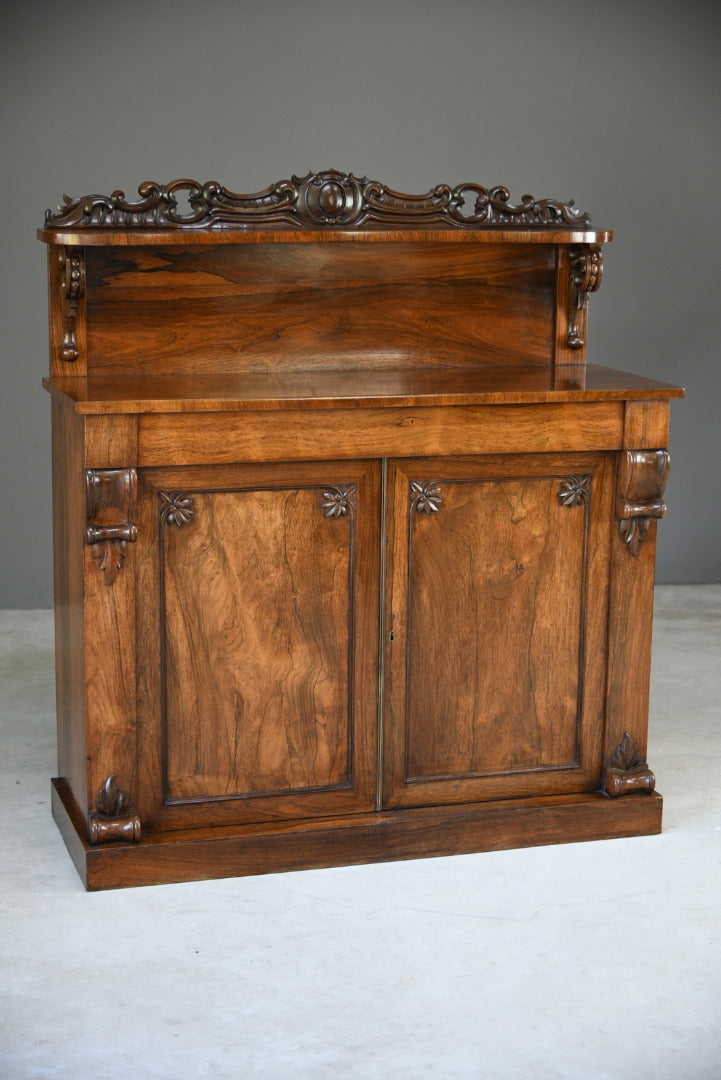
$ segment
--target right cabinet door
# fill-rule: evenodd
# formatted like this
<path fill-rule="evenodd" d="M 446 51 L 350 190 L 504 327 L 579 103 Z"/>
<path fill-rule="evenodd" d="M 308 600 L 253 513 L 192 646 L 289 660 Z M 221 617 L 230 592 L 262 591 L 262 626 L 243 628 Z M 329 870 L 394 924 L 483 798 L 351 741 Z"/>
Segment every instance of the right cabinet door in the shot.
<path fill-rule="evenodd" d="M 613 455 L 598 453 L 553 454 L 492 457 L 396 460 L 389 464 L 387 602 L 385 625 L 385 694 L 383 736 L 383 804 L 392 807 L 580 792 L 600 787 L 604 714 L 609 556 L 612 523 Z"/>

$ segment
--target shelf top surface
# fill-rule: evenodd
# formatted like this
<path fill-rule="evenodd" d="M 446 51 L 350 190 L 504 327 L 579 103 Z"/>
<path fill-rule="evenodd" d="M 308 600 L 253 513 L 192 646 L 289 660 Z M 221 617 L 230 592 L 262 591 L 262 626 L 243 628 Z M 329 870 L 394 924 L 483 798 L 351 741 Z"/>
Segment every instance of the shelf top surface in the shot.
<path fill-rule="evenodd" d="M 682 388 L 601 366 L 573 365 L 550 367 L 537 365 L 525 367 L 509 366 L 448 369 L 340 369 L 313 371 L 252 371 L 229 375 L 113 375 L 67 376 L 43 379 L 47 391 L 71 401 L 77 414 L 176 413 L 347 408 L 519 404 L 576 401 L 668 399 L 684 396 Z"/>
<path fill-rule="evenodd" d="M 37 230 L 37 236 L 43 242 L 63 246 L 98 247 L 210 246 L 228 244 L 286 244 L 339 242 L 344 243 L 409 243 L 424 242 L 502 244 L 604 244 L 613 238 L 612 231 L 589 229 L 518 228 L 508 229 L 498 228 L 463 232 L 446 229 L 423 229 L 411 228 L 331 231 L 327 230 L 272 229 L 236 230 L 207 228 L 179 231 L 159 228 L 132 230 L 55 227 Z"/>

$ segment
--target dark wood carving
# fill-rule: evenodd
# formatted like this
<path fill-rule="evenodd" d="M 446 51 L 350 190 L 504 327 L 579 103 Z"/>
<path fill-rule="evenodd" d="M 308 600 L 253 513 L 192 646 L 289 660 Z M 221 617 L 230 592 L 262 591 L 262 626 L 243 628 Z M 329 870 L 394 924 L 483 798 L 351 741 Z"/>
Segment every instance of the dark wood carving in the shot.
<path fill-rule="evenodd" d="M 103 572 L 106 584 L 113 584 L 127 556 L 127 545 L 137 539 L 137 528 L 133 521 L 137 481 L 135 468 L 118 469 L 86 470 L 86 489 L 87 521 L 85 535 L 86 543 L 91 546 L 93 558 L 99 570 Z"/>
<path fill-rule="evenodd" d="M 116 776 L 109 776 L 98 793 L 95 808 L 88 814 L 89 840 L 92 845 L 115 841 L 138 842 L 141 837 L 141 823 L 135 808 L 131 806 L 128 794 L 118 782 Z"/>
<path fill-rule="evenodd" d="M 630 734 L 626 731 L 622 742 L 615 750 L 605 771 L 603 785 L 603 789 L 608 796 L 613 797 L 639 792 L 650 793 L 655 789 L 655 776 L 641 756 L 635 743 Z"/>
<path fill-rule="evenodd" d="M 323 490 L 323 500 L 320 506 L 326 517 L 338 518 L 354 511 L 355 507 L 356 487 L 355 483 L 346 485 L 334 486 Z"/>
<path fill-rule="evenodd" d="M 430 482 L 425 484 L 420 482 L 411 481 L 410 486 L 410 492 L 411 510 L 419 513 L 430 514 L 439 511 L 442 501 L 440 485 Z"/>
<path fill-rule="evenodd" d="M 573 507 L 581 503 L 586 503 L 590 500 L 591 492 L 591 474 L 584 474 L 582 475 L 572 476 L 562 481 L 558 495 L 559 501 L 565 506 Z"/>
<path fill-rule="evenodd" d="M 64 331 L 60 354 L 64 361 L 73 362 L 78 359 L 79 351 L 76 335 L 76 328 L 78 313 L 78 304 L 84 288 L 85 272 L 83 251 L 77 249 L 69 251 L 61 245 L 58 250 L 58 262 L 64 308 L 63 314 L 64 324 Z"/>
<path fill-rule="evenodd" d="M 626 450 L 621 453 L 619 463 L 616 509 L 620 532 L 632 556 L 637 557 L 641 546 L 645 539 L 652 521 L 664 517 L 667 509 L 662 499 L 668 475 L 670 459 L 667 450 Z"/>
<path fill-rule="evenodd" d="M 73 199 L 63 196 L 63 204 L 46 212 L 46 226 L 125 228 L 163 227 L 176 229 L 205 227 L 242 228 L 271 226 L 357 228 L 368 226 L 391 226 L 473 228 L 545 227 L 576 228 L 590 225 L 590 216 L 574 208 L 573 199 L 566 203 L 551 198 L 537 199 L 526 193 L 518 204 L 510 203 L 510 191 L 501 185 L 487 188 L 473 182 L 452 187 L 442 184 L 421 195 L 402 194 L 376 181 L 333 169 L 280 181 L 255 194 L 236 194 L 213 180 L 202 184 L 192 179 L 178 179 L 164 186 L 149 180 L 138 185 L 139 200 L 129 201 L 119 189 L 108 196 L 96 194 Z M 186 198 L 190 208 L 186 213 L 178 208 L 178 193 Z"/>
<path fill-rule="evenodd" d="M 194 512 L 194 506 L 192 497 L 180 492 L 159 492 L 161 523 L 181 527 L 191 522 Z"/>
<path fill-rule="evenodd" d="M 583 348 L 586 342 L 587 310 L 589 293 L 599 290 L 603 273 L 603 261 L 600 247 L 596 245 L 584 245 L 577 248 L 572 248 L 569 253 L 571 302 L 570 307 L 571 315 L 567 340 L 570 348 L 578 350 Z"/>

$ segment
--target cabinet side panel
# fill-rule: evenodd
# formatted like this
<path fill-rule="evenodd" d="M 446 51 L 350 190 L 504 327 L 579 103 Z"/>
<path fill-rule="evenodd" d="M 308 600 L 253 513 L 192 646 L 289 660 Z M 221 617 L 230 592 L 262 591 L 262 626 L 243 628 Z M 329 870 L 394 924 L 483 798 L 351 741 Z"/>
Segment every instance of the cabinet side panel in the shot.
<path fill-rule="evenodd" d="M 84 643 L 83 597 L 83 535 L 85 520 L 85 489 L 83 467 L 83 443 L 84 421 L 74 413 L 72 406 L 55 397 L 52 403 L 54 559 L 55 656 L 59 776 L 64 778 L 77 805 L 85 813 L 87 797 L 85 758 Z"/>
<path fill-rule="evenodd" d="M 88 249 L 87 288 L 89 370 L 107 373 L 144 370 L 151 356 L 154 374 L 226 373 L 250 369 L 292 368 L 310 370 L 356 361 L 375 366 L 403 366 L 410 352 L 415 362 L 444 366 L 552 362 L 554 347 L 556 292 L 555 248 L 550 245 L 397 242 L 382 244 L 244 244 L 192 249 L 158 248 Z"/>

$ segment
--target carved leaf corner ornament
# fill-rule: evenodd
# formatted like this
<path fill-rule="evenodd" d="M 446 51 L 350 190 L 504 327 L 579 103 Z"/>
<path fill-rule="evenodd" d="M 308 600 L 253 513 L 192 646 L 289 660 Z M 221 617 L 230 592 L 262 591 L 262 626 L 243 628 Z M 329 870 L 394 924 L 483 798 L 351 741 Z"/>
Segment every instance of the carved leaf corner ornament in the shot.
<path fill-rule="evenodd" d="M 337 519 L 353 512 L 355 508 L 356 484 L 345 484 L 347 485 L 334 486 L 323 490 L 321 506 L 325 517 Z"/>
<path fill-rule="evenodd" d="M 566 203 L 550 198 L 537 199 L 525 193 L 518 204 L 511 203 L 509 189 L 499 185 L 488 188 L 472 181 L 455 186 L 440 183 L 422 195 L 403 194 L 377 181 L 332 169 L 284 179 L 255 194 L 236 194 L 214 180 L 203 183 L 190 179 L 178 179 L 164 185 L 149 180 L 138 185 L 139 200 L 129 201 L 121 189 L 109 195 L 96 194 L 73 198 L 64 195 L 62 204 L 46 212 L 45 227 L 132 228 L 160 227 L 178 229 L 206 228 L 239 229 L 262 226 L 359 228 L 377 226 L 444 227 L 473 229 L 547 227 L 581 230 L 590 224 L 590 215 L 577 209 L 571 199 Z M 190 209 L 183 213 L 177 201 L 181 193 Z"/>
<path fill-rule="evenodd" d="M 192 497 L 184 493 L 176 492 L 160 492 L 160 519 L 162 524 L 174 525 L 179 528 L 191 522 L 194 514 L 194 505 Z"/>
<path fill-rule="evenodd" d="M 411 481 L 410 486 L 410 499 L 412 511 L 429 515 L 439 511 L 442 501 L 440 484 L 432 482 L 426 483 Z"/>
<path fill-rule="evenodd" d="M 558 498 L 562 505 L 570 507 L 589 502 L 591 495 L 591 482 L 592 478 L 590 474 L 583 474 L 569 477 L 561 482 Z"/>

